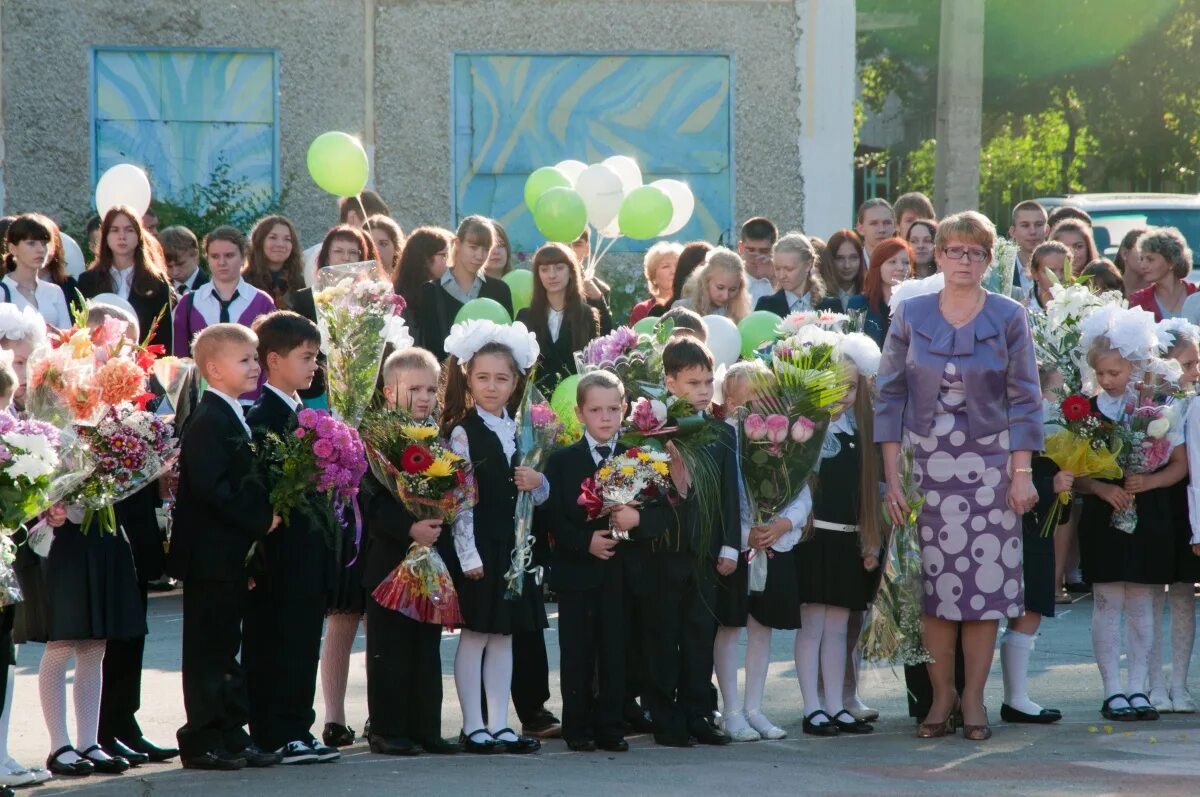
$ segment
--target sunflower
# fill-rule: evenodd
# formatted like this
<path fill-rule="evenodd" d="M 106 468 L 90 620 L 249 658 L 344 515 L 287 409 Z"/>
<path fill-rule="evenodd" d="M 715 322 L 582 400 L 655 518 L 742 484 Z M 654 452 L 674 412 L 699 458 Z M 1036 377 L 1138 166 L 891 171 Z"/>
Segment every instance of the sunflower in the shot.
<path fill-rule="evenodd" d="M 401 467 L 406 473 L 413 474 L 422 474 L 434 460 L 428 449 L 418 445 L 410 445 L 402 451 L 401 460 Z"/>
<path fill-rule="evenodd" d="M 438 428 L 434 426 L 411 424 L 401 426 L 400 431 L 405 438 L 419 442 L 425 442 L 434 439 L 438 433 Z"/>

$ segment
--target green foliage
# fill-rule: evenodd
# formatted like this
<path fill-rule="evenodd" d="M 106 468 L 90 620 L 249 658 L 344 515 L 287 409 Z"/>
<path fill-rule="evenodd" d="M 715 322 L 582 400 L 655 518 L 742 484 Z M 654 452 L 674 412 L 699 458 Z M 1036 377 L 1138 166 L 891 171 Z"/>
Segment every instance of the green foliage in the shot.
<path fill-rule="evenodd" d="M 191 230 L 201 239 L 210 231 L 222 225 L 229 225 L 247 232 L 259 218 L 277 212 L 284 202 L 287 188 L 277 197 L 266 191 L 253 192 L 246 178 L 232 176 L 230 165 L 220 158 L 207 184 L 194 184 L 184 189 L 177 199 L 156 198 L 151 205 L 159 219 L 159 229 L 181 224 Z"/>

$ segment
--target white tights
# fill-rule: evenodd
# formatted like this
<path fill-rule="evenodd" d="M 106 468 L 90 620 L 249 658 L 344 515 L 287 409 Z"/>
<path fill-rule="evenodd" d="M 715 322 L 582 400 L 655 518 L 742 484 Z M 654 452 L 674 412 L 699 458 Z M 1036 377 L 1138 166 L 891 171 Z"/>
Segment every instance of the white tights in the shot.
<path fill-rule="evenodd" d="M 515 741 L 517 737 L 512 731 L 499 735 L 500 730 L 507 729 L 512 675 L 512 635 L 486 634 L 463 629 L 461 632 L 454 663 L 455 683 L 463 719 L 463 730 L 467 735 L 484 728 L 501 741 Z M 488 721 L 486 727 L 482 717 L 482 701 L 486 696 Z M 482 685 L 485 694 L 479 693 Z"/>
<path fill-rule="evenodd" d="M 1196 631 L 1194 585 L 1189 583 L 1171 583 L 1165 591 L 1160 587 L 1153 587 L 1153 640 L 1149 655 L 1150 690 L 1166 690 L 1167 683 L 1164 668 L 1164 643 L 1162 631 L 1162 617 L 1165 606 L 1170 603 L 1170 629 L 1172 658 L 1171 681 L 1171 691 L 1176 693 L 1186 690 L 1189 666 L 1194 644 Z"/>
<path fill-rule="evenodd" d="M 1105 698 L 1141 692 L 1147 676 L 1149 655 L 1153 633 L 1153 586 L 1124 582 L 1093 584 L 1094 604 L 1092 626 L 1093 649 L 1102 680 Z M 1124 615 L 1127 634 L 1126 646 L 1129 691 L 1122 687 L 1120 668 L 1122 615 Z M 1120 699 L 1112 704 L 1114 708 L 1124 708 L 1129 704 Z"/>
<path fill-rule="evenodd" d="M 822 709 L 832 718 L 844 709 L 843 691 L 847 653 L 847 630 L 850 612 L 845 608 L 819 604 L 802 604 L 801 609 L 801 627 L 797 632 L 795 642 L 795 662 L 804 704 L 804 713 L 806 717 Z M 819 674 L 823 682 L 824 703 L 822 703 L 818 680 Z M 827 720 L 819 717 L 813 720 L 815 724 L 822 724 Z"/>
<path fill-rule="evenodd" d="M 745 671 L 744 700 L 739 698 L 738 681 L 738 644 L 742 628 L 722 626 L 718 628 L 714 649 L 714 667 L 722 700 L 722 715 L 728 717 L 745 712 L 750 713 L 761 711 L 763 697 L 770 658 L 771 627 L 762 625 L 750 615 L 747 620 L 747 640 L 745 656 Z"/>
<path fill-rule="evenodd" d="M 56 641 L 47 643 L 41 661 L 38 680 L 40 700 L 52 751 L 72 745 L 67 725 L 66 706 L 66 673 L 72 656 L 76 661 L 73 683 L 73 698 L 76 722 L 77 739 L 76 750 L 83 751 L 97 744 L 99 715 L 103 673 L 102 665 L 106 644 L 105 640 L 81 640 L 77 641 Z M 66 764 L 79 759 L 75 754 L 68 752 L 59 759 Z M 91 755 L 99 759 L 104 755 L 97 750 Z"/>

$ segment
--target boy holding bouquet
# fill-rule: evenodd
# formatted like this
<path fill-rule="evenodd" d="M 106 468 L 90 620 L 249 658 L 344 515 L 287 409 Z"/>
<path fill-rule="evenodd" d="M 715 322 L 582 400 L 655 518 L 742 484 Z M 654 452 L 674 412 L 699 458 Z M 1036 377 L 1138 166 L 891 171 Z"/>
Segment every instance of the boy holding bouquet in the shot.
<path fill-rule="evenodd" d="M 280 757 L 257 748 L 243 728 L 248 719 L 246 686 L 238 656 L 247 596 L 246 558 L 254 541 L 261 540 L 278 526 L 282 518 L 273 517 L 266 490 L 246 480 L 254 467 L 249 430 L 236 397 L 257 387 L 259 372 L 256 335 L 248 329 L 235 324 L 216 324 L 199 333 L 193 345 L 193 355 L 208 386 L 181 439 L 180 471 L 171 545 L 167 562 L 167 575 L 187 582 L 183 603 L 182 679 L 187 723 L 176 732 L 184 767 L 233 771 L 248 766 L 268 766 L 280 762 Z"/>
<path fill-rule="evenodd" d="M 249 698 L 251 736 L 258 747 L 280 754 L 283 765 L 333 761 L 341 757 L 337 749 L 319 743 L 310 731 L 315 720 L 313 706 L 327 593 L 332 585 L 333 554 L 305 511 L 292 511 L 288 520 L 258 545 L 249 565 L 253 584 L 248 599 L 243 657 Z M 264 390 L 246 415 L 256 443 L 262 444 L 269 432 L 282 437 L 292 434 L 298 424 L 298 412 L 304 408 L 297 392 L 309 388 L 315 375 L 321 340 L 317 327 L 305 317 L 291 311 L 279 311 L 258 317 L 251 328 L 258 337 L 258 356 L 268 375 Z"/>

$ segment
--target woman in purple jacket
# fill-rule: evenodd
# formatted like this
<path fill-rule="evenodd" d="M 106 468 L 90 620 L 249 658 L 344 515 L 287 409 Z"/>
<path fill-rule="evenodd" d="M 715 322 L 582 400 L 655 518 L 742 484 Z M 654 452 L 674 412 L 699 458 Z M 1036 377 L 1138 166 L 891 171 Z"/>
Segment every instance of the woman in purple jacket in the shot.
<path fill-rule="evenodd" d="M 954 684 L 955 643 L 960 631 L 965 658 L 965 684 L 961 697 L 964 737 L 978 741 L 991 737 L 983 695 L 993 653 L 999 619 L 1023 614 L 1021 515 L 1033 508 L 1037 495 L 1031 479 L 1031 455 L 1043 448 L 1042 406 L 1034 351 L 1025 309 L 1011 299 L 984 291 L 980 282 L 991 260 L 995 229 L 985 217 L 969 210 L 940 222 L 935 240 L 935 257 L 946 284 L 941 292 L 913 297 L 896 308 L 885 344 L 877 385 L 875 440 L 882 444 L 886 484 L 885 507 L 897 525 L 908 515 L 900 468 L 902 443 L 914 453 L 913 477 L 925 499 L 917 523 L 923 563 L 923 640 L 934 661 L 928 665 L 934 703 L 918 731 L 920 738 L 942 736 L 954 730 L 960 703 Z"/>

